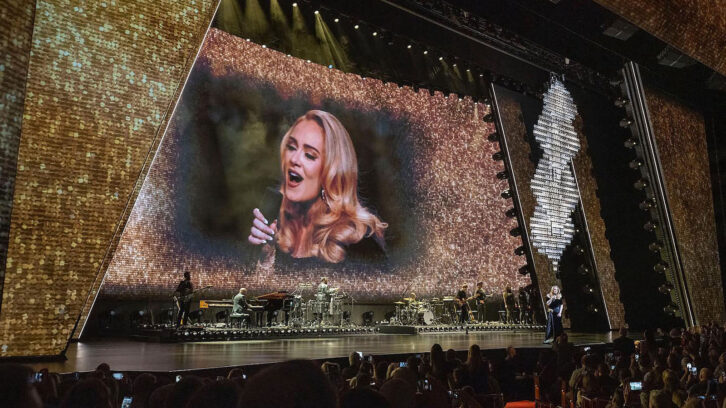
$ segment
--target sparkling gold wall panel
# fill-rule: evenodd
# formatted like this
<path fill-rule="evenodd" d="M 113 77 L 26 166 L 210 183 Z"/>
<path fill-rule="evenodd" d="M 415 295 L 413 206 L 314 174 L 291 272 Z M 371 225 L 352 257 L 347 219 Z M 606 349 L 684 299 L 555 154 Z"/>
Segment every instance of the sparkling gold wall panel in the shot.
<path fill-rule="evenodd" d="M 722 322 L 725 318 L 722 287 L 711 180 L 710 176 L 705 124 L 702 114 L 653 89 L 646 89 L 646 98 L 657 146 L 669 208 L 673 221 L 676 239 L 688 288 L 692 299 L 697 324 L 705 324 L 713 321 Z"/>
<path fill-rule="evenodd" d="M 0 356 L 57 355 L 63 351 L 98 273 L 103 273 L 101 266 L 150 148 L 183 77 L 185 64 L 193 57 L 215 10 L 216 0 L 164 1 L 116 1 L 78 2 L 58 0 L 37 2 L 16 180 L 0 330 L 2 337 Z"/>
<path fill-rule="evenodd" d="M 7 248 L 9 236 L 12 201 L 21 128 L 25 87 L 31 43 L 35 10 L 35 0 L 8 0 L 0 3 L 0 40 L 0 297 L 3 291 Z"/>
<path fill-rule="evenodd" d="M 573 160 L 580 192 L 582 208 L 586 219 L 596 265 L 596 269 L 604 301 L 607 308 L 608 316 L 611 329 L 617 329 L 625 324 L 625 313 L 623 305 L 620 300 L 620 287 L 615 278 L 615 267 L 610 254 L 611 247 L 606 235 L 606 229 L 605 222 L 601 214 L 601 205 L 598 195 L 597 181 L 594 174 L 593 163 L 589 153 L 589 147 L 587 138 L 583 131 L 583 118 L 578 115 L 575 120 L 574 126 L 578 134 L 581 145 L 581 149 Z"/>
<path fill-rule="evenodd" d="M 726 49 L 726 3 L 722 0 L 596 0 L 596 2 L 607 8 L 648 32 L 722 74 L 726 76 L 726 59 L 723 54 Z"/>

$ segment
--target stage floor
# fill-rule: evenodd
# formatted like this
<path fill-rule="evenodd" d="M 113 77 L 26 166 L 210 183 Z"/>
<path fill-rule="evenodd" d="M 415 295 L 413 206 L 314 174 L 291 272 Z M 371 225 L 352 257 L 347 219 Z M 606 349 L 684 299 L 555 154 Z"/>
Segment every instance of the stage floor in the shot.
<path fill-rule="evenodd" d="M 427 333 L 416 335 L 367 334 L 333 338 L 314 338 L 254 340 L 189 343 L 152 343 L 124 340 L 104 340 L 74 343 L 70 345 L 64 362 L 47 362 L 30 364 L 37 369 L 46 367 L 52 371 L 61 373 L 90 371 L 103 362 L 108 363 L 114 371 L 171 371 L 262 364 L 278 362 L 293 359 L 330 359 L 348 356 L 352 351 L 360 351 L 366 354 L 381 355 L 429 352 L 431 344 L 438 343 L 445 349 L 466 350 L 471 344 L 477 344 L 483 349 L 503 349 L 510 345 L 519 348 L 547 348 L 552 346 L 542 344 L 543 332 L 523 330 L 519 331 L 500 331 L 461 333 Z M 613 333 L 568 333 L 571 341 L 577 345 L 598 344 L 612 341 Z"/>

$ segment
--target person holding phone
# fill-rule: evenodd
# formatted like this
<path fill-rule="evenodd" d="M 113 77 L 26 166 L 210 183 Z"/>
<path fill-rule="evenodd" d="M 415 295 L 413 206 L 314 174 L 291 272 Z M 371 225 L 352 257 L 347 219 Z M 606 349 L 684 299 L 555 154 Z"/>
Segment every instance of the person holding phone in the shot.
<path fill-rule="evenodd" d="M 551 287 L 550 292 L 546 295 L 547 315 L 546 337 L 545 338 L 544 343 L 551 343 L 563 332 L 562 321 L 563 301 L 559 287 L 556 285 Z"/>
<path fill-rule="evenodd" d="M 275 264 L 284 260 L 290 263 L 303 259 L 326 263 L 338 264 L 357 256 L 373 261 L 385 259 L 384 233 L 388 225 L 360 203 L 358 195 L 358 167 L 356 155 L 351 138 L 341 122 L 332 114 L 319 110 L 311 110 L 296 120 L 284 136 L 280 148 L 282 183 L 280 189 L 283 197 L 279 214 L 264 214 L 257 208 L 253 210 L 253 223 L 248 239 L 249 244 L 267 246 L 266 256 L 268 263 L 273 256 Z"/>

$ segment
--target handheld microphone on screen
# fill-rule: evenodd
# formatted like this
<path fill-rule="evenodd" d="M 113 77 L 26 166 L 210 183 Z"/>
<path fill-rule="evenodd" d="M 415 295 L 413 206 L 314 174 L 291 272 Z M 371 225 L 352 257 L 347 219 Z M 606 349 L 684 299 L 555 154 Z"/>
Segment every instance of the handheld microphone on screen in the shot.
<path fill-rule="evenodd" d="M 282 193 L 277 188 L 271 187 L 267 187 L 264 192 L 263 199 L 258 208 L 263 215 L 269 222 L 269 226 L 279 217 L 279 213 L 283 197 Z M 257 245 L 251 250 L 251 255 L 255 261 L 262 255 L 262 245 Z M 274 244 L 276 238 L 273 238 L 272 244 Z"/>
<path fill-rule="evenodd" d="M 268 220 L 271 225 L 278 216 L 280 209 L 283 197 L 282 193 L 278 189 L 271 187 L 267 187 L 264 194 L 262 203 L 258 208 L 262 213 L 264 217 Z"/>

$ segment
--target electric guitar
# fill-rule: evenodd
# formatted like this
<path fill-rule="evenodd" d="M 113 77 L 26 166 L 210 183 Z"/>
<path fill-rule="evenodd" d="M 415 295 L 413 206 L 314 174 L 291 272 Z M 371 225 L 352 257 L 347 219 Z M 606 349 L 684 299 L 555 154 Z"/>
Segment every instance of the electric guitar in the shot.
<path fill-rule="evenodd" d="M 196 290 L 192 290 L 192 291 L 184 295 L 178 294 L 180 292 L 175 292 L 173 296 L 173 299 L 177 305 L 177 307 L 180 307 L 180 302 L 185 302 L 185 303 L 190 301 L 195 293 L 214 287 L 211 285 L 209 285 L 202 288 Z"/>

